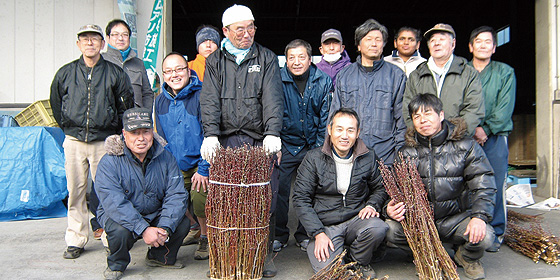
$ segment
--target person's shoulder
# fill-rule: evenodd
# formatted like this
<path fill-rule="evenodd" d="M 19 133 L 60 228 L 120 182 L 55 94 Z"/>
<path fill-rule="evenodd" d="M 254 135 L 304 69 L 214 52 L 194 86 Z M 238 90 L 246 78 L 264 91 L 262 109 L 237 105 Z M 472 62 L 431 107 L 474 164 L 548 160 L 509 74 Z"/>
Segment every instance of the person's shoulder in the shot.
<path fill-rule="evenodd" d="M 358 62 L 354 62 L 349 64 L 339 71 L 336 76 L 337 84 L 345 78 L 343 77 L 354 74 L 355 71 L 358 70 Z"/>
<path fill-rule="evenodd" d="M 503 62 L 495 61 L 492 60 L 490 63 L 493 64 L 493 68 L 497 69 L 499 72 L 504 73 L 512 73 L 514 72 L 514 68 L 507 64 Z"/>

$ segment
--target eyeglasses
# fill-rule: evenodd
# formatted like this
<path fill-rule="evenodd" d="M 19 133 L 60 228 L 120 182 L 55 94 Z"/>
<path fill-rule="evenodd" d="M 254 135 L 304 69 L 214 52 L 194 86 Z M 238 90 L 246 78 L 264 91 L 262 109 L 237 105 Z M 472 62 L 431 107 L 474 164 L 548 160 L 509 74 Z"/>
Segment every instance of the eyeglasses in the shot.
<path fill-rule="evenodd" d="M 243 37 L 246 31 L 250 36 L 252 36 L 254 35 L 257 28 L 256 26 L 252 25 L 251 25 L 246 28 L 244 28 L 240 27 L 234 30 L 233 30 L 228 27 L 229 30 L 235 33 L 236 37 Z"/>
<path fill-rule="evenodd" d="M 90 42 L 93 43 L 99 43 L 102 39 L 98 37 L 79 37 L 79 41 L 84 44 L 86 44 Z"/>
<path fill-rule="evenodd" d="M 170 69 L 162 70 L 163 74 L 167 75 L 171 75 L 174 72 L 178 74 L 185 72 L 186 68 L 187 69 L 189 68 L 186 66 L 182 67 L 178 67 L 175 69 Z"/>
<path fill-rule="evenodd" d="M 113 37 L 117 37 L 117 38 L 122 36 L 124 39 L 129 38 L 130 34 L 129 36 L 129 33 L 111 33 L 110 36 Z"/>

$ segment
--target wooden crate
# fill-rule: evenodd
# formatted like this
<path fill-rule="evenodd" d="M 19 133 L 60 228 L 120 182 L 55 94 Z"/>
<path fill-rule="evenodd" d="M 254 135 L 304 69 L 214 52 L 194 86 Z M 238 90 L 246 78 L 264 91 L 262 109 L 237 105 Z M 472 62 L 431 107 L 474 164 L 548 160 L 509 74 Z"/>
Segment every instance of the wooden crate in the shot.
<path fill-rule="evenodd" d="M 512 116 L 514 128 L 508 138 L 509 154 L 509 165 L 521 166 L 536 165 L 536 118 L 534 114 L 521 114 Z"/>

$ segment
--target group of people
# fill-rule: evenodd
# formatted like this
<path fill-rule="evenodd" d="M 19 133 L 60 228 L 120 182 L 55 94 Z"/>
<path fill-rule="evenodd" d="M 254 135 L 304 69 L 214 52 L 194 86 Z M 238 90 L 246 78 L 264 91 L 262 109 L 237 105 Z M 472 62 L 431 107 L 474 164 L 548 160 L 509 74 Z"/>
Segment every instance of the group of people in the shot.
<path fill-rule="evenodd" d="M 415 161 L 433 207 L 436 226 L 442 240 L 456 245 L 454 259 L 471 279 L 485 278 L 480 259 L 486 251 L 497 252 L 505 232 L 505 204 L 503 191 L 507 169 L 507 136 L 512 130 L 511 118 L 515 99 L 515 77 L 512 67 L 490 59 L 496 48 L 496 31 L 485 26 L 473 30 L 468 44 L 474 58 L 470 61 L 453 54 L 456 34 L 451 25 L 439 23 L 424 33 L 431 54 L 427 60 L 418 53 L 422 35 L 416 28 L 402 27 L 394 36 L 395 51 L 383 58 L 383 50 L 389 39 L 387 28 L 371 18 L 355 29 L 354 39 L 359 55 L 354 63 L 349 59 L 339 30 L 329 28 L 321 36 L 321 61 L 315 65 L 312 61 L 312 46 L 299 38 L 285 46 L 286 65 L 280 68 L 276 54 L 254 41 L 257 28 L 252 11 L 246 6 L 234 5 L 223 12 L 221 32 L 213 26 L 202 25 L 196 32 L 197 57 L 189 62 L 181 53 L 171 52 L 162 61 L 162 93 L 154 98 L 143 64 L 130 47 L 130 27 L 122 20 L 111 20 L 104 33 L 98 25 L 87 25 L 79 28 L 77 44 L 83 56 L 57 71 L 51 86 L 51 103 L 55 119 L 66 134 L 64 144 L 69 195 L 65 258 L 78 258 L 84 250 L 89 234 L 86 194 L 89 172 L 94 182 L 93 192 L 100 202 L 94 209 L 100 232 L 105 231 L 108 252 L 105 279 L 120 279 L 130 261 L 129 251 L 139 238 L 151 247 L 146 256 L 146 266 L 182 268 L 176 257 L 181 245 L 199 243 L 193 258 L 200 260 L 209 259 L 205 208 L 210 163 L 218 147 L 261 146 L 274 158 L 269 246 L 262 277 L 274 277 L 277 272 L 272 255 L 288 245 L 291 230 L 287 227 L 291 189 L 298 222 L 295 233 L 296 245 L 306 252 L 314 271 L 319 271 L 347 247 L 346 261 L 358 262 L 355 268 L 366 275 L 376 277 L 371 264 L 382 259 L 387 246 L 410 251 L 401 223 L 409 206 L 388 197 L 378 167 L 380 163 L 391 166 L 401 153 Z M 109 43 L 104 54 L 105 34 Z"/>

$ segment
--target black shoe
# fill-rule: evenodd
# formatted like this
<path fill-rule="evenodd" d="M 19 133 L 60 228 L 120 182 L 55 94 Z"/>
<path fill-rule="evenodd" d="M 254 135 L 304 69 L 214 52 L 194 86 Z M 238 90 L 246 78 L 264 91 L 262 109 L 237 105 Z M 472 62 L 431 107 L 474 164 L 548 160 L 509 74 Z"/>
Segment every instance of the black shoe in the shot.
<path fill-rule="evenodd" d="M 373 279 L 376 277 L 376 273 L 372 267 L 368 264 L 369 265 L 364 265 L 356 264 L 355 266 L 354 264 L 355 271 L 360 274 L 365 278 L 369 279 Z"/>
<path fill-rule="evenodd" d="M 66 250 L 63 254 L 63 258 L 68 259 L 75 259 L 79 257 L 80 257 L 81 253 L 83 253 L 85 249 L 73 246 L 68 246 Z"/>
<path fill-rule="evenodd" d="M 159 267 L 173 269 L 180 269 L 184 268 L 184 264 L 181 263 L 177 261 L 173 264 L 168 264 L 158 261 L 159 260 L 149 258 L 149 251 L 146 257 L 146 265 L 149 267 Z"/>
<path fill-rule="evenodd" d="M 277 274 L 277 269 L 274 264 L 273 260 L 271 259 L 269 262 L 265 263 L 263 270 L 263 277 L 266 278 L 271 278 L 276 276 Z"/>
<path fill-rule="evenodd" d="M 502 244 L 498 242 L 494 242 L 490 247 L 486 249 L 486 253 L 487 252 L 495 253 L 499 251 L 501 245 Z"/>

